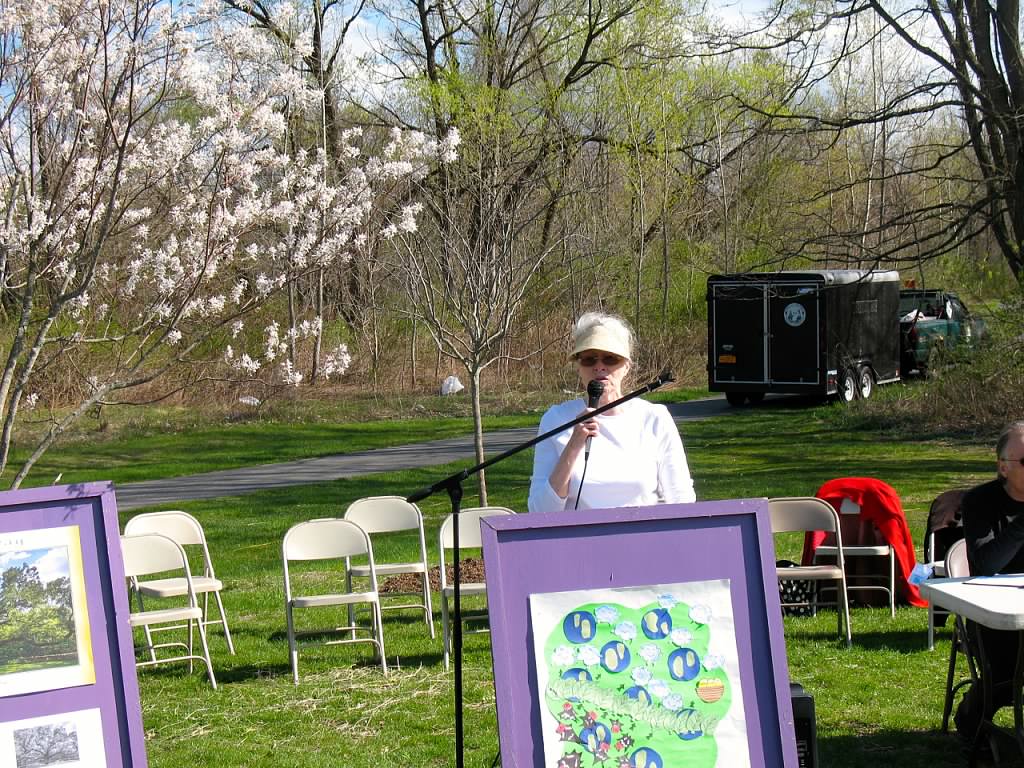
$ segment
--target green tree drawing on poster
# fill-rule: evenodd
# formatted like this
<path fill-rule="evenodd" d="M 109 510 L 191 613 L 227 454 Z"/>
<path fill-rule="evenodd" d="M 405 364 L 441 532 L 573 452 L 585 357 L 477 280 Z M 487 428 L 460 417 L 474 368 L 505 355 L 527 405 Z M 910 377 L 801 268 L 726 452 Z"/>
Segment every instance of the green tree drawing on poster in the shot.
<path fill-rule="evenodd" d="M 77 662 L 76 643 L 70 580 L 66 577 L 58 577 L 44 584 L 36 567 L 27 563 L 6 568 L 0 575 L 0 674 L 73 664 Z"/>

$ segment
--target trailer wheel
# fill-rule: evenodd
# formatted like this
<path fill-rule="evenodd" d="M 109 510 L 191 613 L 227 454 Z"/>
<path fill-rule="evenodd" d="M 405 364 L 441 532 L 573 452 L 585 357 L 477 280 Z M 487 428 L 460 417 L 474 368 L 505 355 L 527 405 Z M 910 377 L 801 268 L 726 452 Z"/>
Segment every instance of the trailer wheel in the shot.
<path fill-rule="evenodd" d="M 746 394 L 748 400 L 751 405 L 757 405 L 763 402 L 765 396 L 765 392 L 750 392 Z"/>
<path fill-rule="evenodd" d="M 873 393 L 875 381 L 871 368 L 864 364 L 857 369 L 858 395 L 861 399 L 869 399 Z"/>
<path fill-rule="evenodd" d="M 732 406 L 737 407 L 741 406 L 745 403 L 747 395 L 743 392 L 731 392 L 726 393 L 727 402 Z"/>
<path fill-rule="evenodd" d="M 853 369 L 848 368 L 843 371 L 838 394 L 841 401 L 845 403 L 849 403 L 856 399 L 858 388 L 858 383 L 856 375 Z"/>

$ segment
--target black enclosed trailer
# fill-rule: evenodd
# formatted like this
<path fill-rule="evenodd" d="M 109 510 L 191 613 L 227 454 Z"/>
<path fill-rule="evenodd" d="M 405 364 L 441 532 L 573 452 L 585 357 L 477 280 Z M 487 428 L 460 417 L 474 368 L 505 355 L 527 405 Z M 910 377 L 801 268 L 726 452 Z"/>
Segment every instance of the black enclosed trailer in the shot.
<path fill-rule="evenodd" d="M 733 405 L 760 401 L 766 392 L 791 393 L 826 396 L 836 394 L 847 400 L 870 396 L 875 385 L 898 381 L 900 356 L 899 305 L 900 278 L 896 271 L 875 272 L 856 270 L 809 270 L 710 276 L 707 283 L 709 390 L 723 392 Z"/>

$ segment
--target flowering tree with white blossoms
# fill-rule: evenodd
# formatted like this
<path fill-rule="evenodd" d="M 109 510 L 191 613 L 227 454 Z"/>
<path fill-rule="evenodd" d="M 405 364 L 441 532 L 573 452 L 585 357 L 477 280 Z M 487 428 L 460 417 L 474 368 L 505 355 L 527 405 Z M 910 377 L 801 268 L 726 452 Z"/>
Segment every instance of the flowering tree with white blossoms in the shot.
<path fill-rule="evenodd" d="M 436 159 L 449 156 L 454 145 L 396 132 L 380 158 L 361 156 L 358 131 L 342 137 L 349 164 L 333 184 L 325 182 L 324 158 L 315 152 L 286 154 L 280 149 L 285 123 L 280 106 L 287 101 L 293 109 L 316 103 L 316 94 L 273 55 L 264 36 L 222 19 L 219 5 L 117 0 L 8 0 L 0 8 L 0 186 L 3 208 L 0 220 L 0 362 L 0 475 L 9 469 L 15 427 L 26 410 L 47 405 L 45 392 L 56 372 L 71 379 L 75 400 L 69 408 L 51 409 L 46 432 L 10 480 L 18 488 L 30 468 L 68 426 L 94 405 L 119 401 L 126 391 L 186 368 L 193 380 L 210 375 L 249 377 L 273 365 L 282 382 L 296 384 L 301 378 L 282 353 L 295 335 L 316 335 L 319 317 L 282 335 L 276 321 L 257 334 L 243 326 L 247 315 L 262 307 L 261 317 L 277 305 L 275 294 L 300 273 L 342 263 L 366 243 L 366 232 L 389 226 L 387 209 L 379 203 L 399 181 L 422 178 Z M 342 373 L 350 360 L 343 347 L 323 357 L 321 375 Z M 395 227 L 411 227 L 412 208 L 394 211 Z"/>

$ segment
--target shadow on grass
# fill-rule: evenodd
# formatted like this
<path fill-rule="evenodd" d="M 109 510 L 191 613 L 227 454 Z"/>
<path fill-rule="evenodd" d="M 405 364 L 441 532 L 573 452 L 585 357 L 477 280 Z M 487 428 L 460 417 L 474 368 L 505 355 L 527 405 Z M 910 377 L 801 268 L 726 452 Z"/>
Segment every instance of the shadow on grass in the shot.
<path fill-rule="evenodd" d="M 286 661 L 278 663 L 255 665 L 244 665 L 226 669 L 222 672 L 215 668 L 218 684 L 241 684 L 263 679 L 272 678 L 291 679 L 292 674 L 290 664 Z M 340 669 L 375 670 L 379 672 L 380 666 L 372 655 L 368 654 L 364 657 L 356 658 L 349 655 L 338 659 L 336 664 L 331 664 L 329 659 L 317 658 L 311 662 L 300 653 L 299 664 L 299 684 L 302 684 L 304 676 L 320 675 L 331 670 Z M 392 670 L 393 662 L 389 657 L 389 675 Z"/>
<path fill-rule="evenodd" d="M 897 616 L 891 620 L 886 608 L 851 608 L 851 631 L 854 650 L 873 651 L 883 650 L 906 654 L 916 654 L 927 651 L 927 635 L 925 626 L 918 627 L 913 620 L 915 613 L 905 606 L 898 608 Z M 843 643 L 837 640 L 836 625 L 837 619 L 833 611 L 819 609 L 817 616 L 808 618 L 791 618 L 786 621 L 786 638 L 795 642 L 809 641 L 828 643 Z M 937 651 L 948 643 L 949 629 L 937 625 L 935 638 Z M 913 622 L 914 626 L 908 626 L 908 621 Z"/>
<path fill-rule="evenodd" d="M 962 742 L 956 733 L 904 731 L 882 730 L 852 736 L 818 737 L 818 765 L 829 768 L 897 768 L 902 765 L 914 765 L 927 764 L 933 768 L 963 768 L 967 763 L 966 752 L 962 752 Z"/>
<path fill-rule="evenodd" d="M 787 412 L 795 410 L 805 410 L 830 405 L 837 407 L 843 407 L 840 403 L 825 398 L 821 396 L 795 395 L 782 395 L 768 398 L 756 406 L 745 406 L 745 409 L 753 412 L 778 411 Z"/>
<path fill-rule="evenodd" d="M 417 614 L 417 609 L 389 607 L 386 603 L 382 605 L 385 637 L 387 633 L 389 624 L 398 624 L 410 626 L 417 625 L 422 625 L 424 633 L 430 635 L 421 609 L 419 609 Z M 440 621 L 439 617 L 434 618 L 435 631 L 439 631 Z M 400 609 L 404 613 L 397 613 Z"/>

